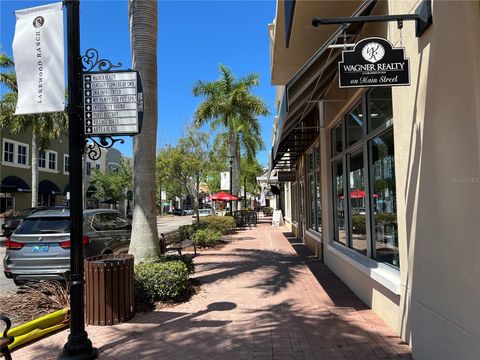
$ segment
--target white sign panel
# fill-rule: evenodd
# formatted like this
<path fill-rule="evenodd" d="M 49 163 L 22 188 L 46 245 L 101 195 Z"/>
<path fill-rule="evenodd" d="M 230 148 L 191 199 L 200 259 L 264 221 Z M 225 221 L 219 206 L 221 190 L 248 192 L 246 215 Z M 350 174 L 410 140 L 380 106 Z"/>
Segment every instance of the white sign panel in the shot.
<path fill-rule="evenodd" d="M 143 110 L 143 100 L 140 82 L 138 72 L 134 71 L 122 71 L 119 72 L 87 73 L 83 75 L 84 105 L 84 118 L 85 134 L 88 136 L 96 136 L 116 134 L 131 135 L 140 133 L 141 117 Z"/>
<path fill-rule="evenodd" d="M 16 23 L 14 39 L 12 45 L 18 89 L 18 99 L 15 114 L 29 114 L 64 111 L 65 107 L 64 45 L 63 13 L 62 2 L 16 11 Z"/>
<path fill-rule="evenodd" d="M 221 179 L 221 190 L 226 190 L 230 191 L 230 173 L 228 172 L 222 172 L 220 173 Z"/>

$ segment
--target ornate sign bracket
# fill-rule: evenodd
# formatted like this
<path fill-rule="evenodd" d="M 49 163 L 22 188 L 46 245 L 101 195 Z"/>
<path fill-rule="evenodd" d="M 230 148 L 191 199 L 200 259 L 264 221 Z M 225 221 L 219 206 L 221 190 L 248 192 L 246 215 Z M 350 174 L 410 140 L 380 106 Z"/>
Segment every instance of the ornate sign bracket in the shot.
<path fill-rule="evenodd" d="M 102 148 L 106 149 L 111 148 L 114 144 L 118 142 L 121 144 L 125 143 L 123 139 L 114 138 L 108 135 L 97 137 L 91 137 L 83 133 L 84 143 L 83 151 L 92 161 L 98 160 L 101 156 L 101 150 Z M 114 68 L 121 68 L 122 63 L 113 64 L 109 59 L 100 59 L 98 52 L 95 48 L 89 48 L 81 58 L 84 73 L 97 70 L 98 71 L 108 71 Z"/>

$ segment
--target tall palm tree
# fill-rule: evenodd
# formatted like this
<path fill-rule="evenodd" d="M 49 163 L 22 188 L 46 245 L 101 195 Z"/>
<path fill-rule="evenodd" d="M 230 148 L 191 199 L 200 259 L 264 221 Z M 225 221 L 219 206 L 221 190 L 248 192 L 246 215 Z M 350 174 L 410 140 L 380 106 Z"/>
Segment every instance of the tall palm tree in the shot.
<path fill-rule="evenodd" d="M 147 0 L 129 0 L 128 5 L 133 68 L 139 71 L 142 77 L 144 100 L 144 112 L 142 132 L 134 137 L 133 145 L 134 149 L 134 205 L 132 234 L 129 252 L 134 255 L 136 263 L 156 259 L 160 252 L 156 216 L 156 180 L 155 176 L 156 168 L 156 143 L 157 121 L 157 25 L 158 21 L 157 8 L 157 1 Z"/>
<path fill-rule="evenodd" d="M 212 82 L 199 81 L 194 85 L 193 92 L 194 96 L 202 96 L 206 99 L 199 105 L 194 114 L 194 120 L 198 127 L 209 121 L 212 129 L 223 128 L 228 137 L 229 149 L 229 154 L 233 159 L 233 184 L 232 193 L 237 194 L 240 187 L 240 171 L 241 141 L 250 156 L 263 146 L 260 135 L 260 126 L 258 120 L 258 116 L 265 116 L 269 114 L 266 104 L 260 97 L 251 94 L 252 87 L 258 86 L 259 80 L 257 74 L 248 74 L 238 80 L 229 67 L 219 65 L 220 78 Z M 256 135 L 256 143 L 251 135 Z"/>
<path fill-rule="evenodd" d="M 11 133 L 21 133 L 26 131 L 31 128 L 32 132 L 32 144 L 31 148 L 32 170 L 32 208 L 38 205 L 38 159 L 39 151 L 47 148 L 52 140 L 57 138 L 67 133 L 68 124 L 68 120 L 66 112 L 49 113 L 34 115 L 14 115 L 18 95 L 18 91 L 15 74 L 13 70 L 14 62 L 5 54 L 0 54 L 0 68 L 3 70 L 0 73 L 0 83 L 4 85 L 9 90 L 2 95 L 0 102 L 0 128 L 5 128 Z"/>

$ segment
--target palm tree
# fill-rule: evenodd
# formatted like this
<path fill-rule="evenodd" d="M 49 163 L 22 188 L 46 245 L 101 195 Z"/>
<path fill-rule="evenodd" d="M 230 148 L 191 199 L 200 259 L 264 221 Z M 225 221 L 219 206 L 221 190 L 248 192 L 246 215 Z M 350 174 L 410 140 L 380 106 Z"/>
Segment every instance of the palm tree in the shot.
<path fill-rule="evenodd" d="M 135 262 L 141 262 L 158 258 L 160 252 L 156 216 L 156 180 L 155 176 L 156 170 L 156 143 L 157 121 L 157 25 L 158 21 L 157 8 L 157 1 L 147 0 L 129 0 L 128 5 L 133 68 L 139 71 L 142 77 L 144 100 L 144 112 L 142 133 L 134 137 L 133 145 L 134 149 L 134 205 L 132 234 L 129 252 L 135 256 Z"/>
<path fill-rule="evenodd" d="M 15 74 L 13 70 L 13 61 L 5 54 L 0 54 L 0 66 L 4 71 L 0 72 L 0 83 L 7 87 L 9 91 L 3 94 L 0 100 L 0 128 L 4 128 L 13 133 L 21 133 L 30 128 L 32 129 L 32 144 L 31 148 L 32 170 L 32 207 L 37 206 L 38 200 L 38 159 L 39 151 L 48 148 L 51 141 L 67 133 L 68 118 L 65 112 L 48 113 L 36 115 L 14 115 L 17 99 L 17 93 L 18 91 Z"/>
<path fill-rule="evenodd" d="M 264 146 L 260 135 L 260 127 L 257 116 L 265 116 L 270 114 L 262 98 L 251 94 L 251 89 L 259 84 L 259 80 L 257 74 L 249 74 L 237 80 L 231 69 L 223 65 L 219 66 L 220 78 L 212 82 L 197 81 L 193 89 L 193 95 L 202 96 L 206 99 L 199 105 L 194 115 L 194 121 L 198 127 L 209 121 L 212 129 L 224 128 L 226 139 L 229 145 L 229 154 L 233 159 L 233 184 L 232 193 L 237 194 L 240 187 L 240 169 L 241 147 L 243 146 L 248 156 L 254 156 L 255 152 Z"/>

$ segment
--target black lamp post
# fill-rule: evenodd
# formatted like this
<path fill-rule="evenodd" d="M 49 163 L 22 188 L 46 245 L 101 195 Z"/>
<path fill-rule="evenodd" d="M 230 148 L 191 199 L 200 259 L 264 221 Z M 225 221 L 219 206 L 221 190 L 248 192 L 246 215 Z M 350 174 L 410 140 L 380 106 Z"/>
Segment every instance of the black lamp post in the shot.
<path fill-rule="evenodd" d="M 233 156 L 229 156 L 230 174 L 230 194 L 233 195 L 232 193 L 233 189 L 233 176 L 232 178 L 233 162 L 234 158 Z M 232 216 L 233 214 L 232 199 L 231 201 L 230 199 L 230 212 Z"/>
<path fill-rule="evenodd" d="M 69 122 L 70 188 L 70 211 L 71 223 L 70 238 L 71 242 L 70 263 L 71 274 L 70 279 L 70 332 L 67 342 L 58 358 L 62 360 L 88 360 L 97 358 L 98 350 L 92 347 L 92 344 L 85 329 L 84 314 L 83 250 L 82 239 L 83 234 L 82 173 L 82 150 L 84 145 L 83 134 L 83 120 L 81 115 L 82 103 L 82 86 L 81 82 L 82 70 L 82 64 L 80 54 L 80 23 L 79 16 L 80 0 L 65 0 L 67 9 L 68 79 L 68 114 Z"/>

